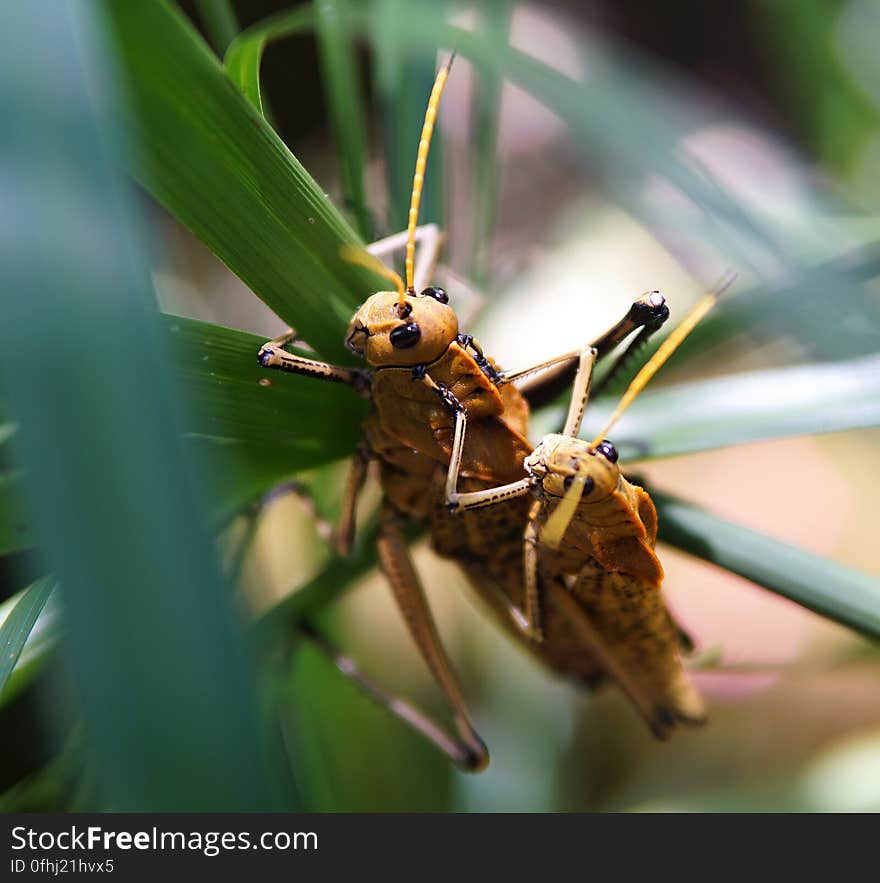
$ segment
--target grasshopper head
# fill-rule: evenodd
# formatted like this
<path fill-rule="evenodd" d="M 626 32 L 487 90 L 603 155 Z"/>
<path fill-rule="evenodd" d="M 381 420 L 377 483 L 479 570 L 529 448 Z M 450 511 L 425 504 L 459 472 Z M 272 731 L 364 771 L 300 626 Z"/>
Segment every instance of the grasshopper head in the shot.
<path fill-rule="evenodd" d="M 370 297 L 361 307 L 350 323 L 346 338 L 348 348 L 362 356 L 372 367 L 412 366 L 431 363 L 441 356 L 458 335 L 458 322 L 455 312 L 448 306 L 446 293 L 440 288 L 426 288 L 419 296 L 408 292 L 403 298 L 396 292 L 380 292 Z"/>
<path fill-rule="evenodd" d="M 540 484 L 544 495 L 562 498 L 571 485 L 576 475 L 585 477 L 581 499 L 585 502 L 598 502 L 606 498 L 617 489 L 620 476 L 617 451 L 609 442 L 603 441 L 593 450 L 588 443 L 580 439 L 554 434 L 545 437 L 525 462 L 526 471 Z"/>

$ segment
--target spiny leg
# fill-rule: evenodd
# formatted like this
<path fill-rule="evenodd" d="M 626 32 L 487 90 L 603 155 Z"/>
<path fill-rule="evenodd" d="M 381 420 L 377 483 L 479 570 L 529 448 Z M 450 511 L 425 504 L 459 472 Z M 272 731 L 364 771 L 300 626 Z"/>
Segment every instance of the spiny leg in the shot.
<path fill-rule="evenodd" d="M 594 392 L 599 395 L 612 384 L 633 357 L 642 349 L 657 330 L 665 323 L 669 316 L 669 309 L 660 293 L 655 291 L 642 296 L 631 308 L 631 312 L 639 305 L 639 313 L 645 317 L 645 321 L 640 330 L 615 360 L 612 366 L 606 373 Z"/>
<path fill-rule="evenodd" d="M 639 347 L 665 322 L 669 314 L 665 301 L 657 292 L 648 292 L 635 300 L 628 310 L 625 316 L 592 343 L 592 348 L 597 351 L 596 360 L 601 360 L 636 329 L 646 329 L 646 336 L 638 335 Z M 577 369 L 577 360 L 582 350 L 575 350 L 528 369 L 503 375 L 507 380 L 540 372 L 548 373 L 518 387 L 533 408 L 550 402 L 565 391 L 571 384 Z M 612 370 L 612 375 L 636 345 L 635 339 Z"/>
<path fill-rule="evenodd" d="M 413 704 L 388 692 L 374 680 L 363 673 L 355 661 L 340 651 L 326 636 L 322 634 L 310 623 L 304 623 L 299 626 L 300 632 L 336 666 L 341 673 L 375 701 L 437 748 L 451 760 L 460 765 L 469 766 L 461 744 L 447 733 L 442 726 Z"/>
<path fill-rule="evenodd" d="M 543 634 L 538 572 L 539 560 L 538 546 L 539 520 L 543 506 L 542 500 L 535 500 L 530 509 L 526 528 L 524 534 L 523 552 L 525 619 L 526 623 L 525 634 L 537 642 L 542 642 L 544 638 Z"/>
<path fill-rule="evenodd" d="M 590 395 L 590 389 L 593 371 L 599 352 L 593 347 L 588 347 L 580 353 L 578 370 L 572 392 L 572 397 L 562 435 L 573 438 L 578 435 L 586 406 Z"/>
<path fill-rule="evenodd" d="M 365 446 L 361 445 L 354 454 L 348 472 L 339 517 L 335 528 L 332 534 L 332 542 L 337 553 L 342 557 L 346 557 L 350 554 L 354 539 L 356 527 L 355 516 L 358 498 L 366 476 L 369 459 L 368 452 Z"/>
<path fill-rule="evenodd" d="M 458 493 L 457 489 L 467 424 L 466 412 L 456 400 L 448 402 L 455 412 L 455 429 L 445 490 L 447 503 L 451 509 L 464 510 L 492 505 L 527 492 L 533 484 L 529 477 L 508 484 L 466 493 Z M 575 379 L 573 393 L 563 435 L 576 437 L 590 393 L 590 386 L 593 370 L 597 357 L 597 351 L 591 346 L 580 351 L 578 372 Z M 443 396 L 448 400 L 451 394 L 435 385 Z M 428 377 L 428 382 L 433 383 Z"/>
<path fill-rule="evenodd" d="M 414 274 L 415 284 L 415 291 L 422 291 L 434 275 L 444 240 L 444 235 L 436 224 L 431 223 L 416 228 L 415 237 L 420 246 Z M 397 251 L 405 247 L 407 241 L 408 231 L 404 230 L 398 233 L 390 235 L 367 246 L 367 251 L 381 259 L 387 259 Z"/>
<path fill-rule="evenodd" d="M 445 488 L 446 504 L 453 510 L 463 510 L 491 505 L 505 499 L 525 494 L 530 488 L 530 479 L 525 478 L 513 483 L 485 490 L 462 493 L 457 491 L 467 427 L 467 418 L 466 411 L 454 394 L 444 386 L 435 382 L 427 373 L 423 373 L 419 379 L 437 393 L 441 400 L 450 407 L 454 414 L 454 433 Z"/>
<path fill-rule="evenodd" d="M 331 364 L 287 352 L 283 347 L 299 339 L 297 333 L 292 329 L 288 329 L 284 334 L 263 344 L 258 353 L 258 362 L 263 367 L 344 383 L 360 391 L 368 386 L 368 377 L 363 371 L 335 366 Z"/>
<path fill-rule="evenodd" d="M 459 739 L 449 739 L 456 748 L 455 762 L 470 772 L 481 770 L 488 764 L 488 751 L 471 724 L 462 692 L 441 642 L 420 581 L 411 560 L 402 530 L 399 516 L 386 506 L 381 514 L 381 529 L 377 543 L 380 565 L 388 580 L 411 635 L 452 710 Z"/>

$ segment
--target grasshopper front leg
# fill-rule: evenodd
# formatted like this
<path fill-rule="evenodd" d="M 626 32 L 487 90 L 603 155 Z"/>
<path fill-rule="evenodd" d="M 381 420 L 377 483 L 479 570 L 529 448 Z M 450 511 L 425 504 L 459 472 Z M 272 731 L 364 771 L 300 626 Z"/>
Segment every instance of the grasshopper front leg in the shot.
<path fill-rule="evenodd" d="M 361 392 L 368 387 L 368 376 L 363 371 L 341 367 L 287 352 L 283 347 L 300 339 L 294 329 L 288 329 L 284 334 L 263 344 L 258 353 L 258 362 L 262 367 L 280 370 L 346 384 Z"/>

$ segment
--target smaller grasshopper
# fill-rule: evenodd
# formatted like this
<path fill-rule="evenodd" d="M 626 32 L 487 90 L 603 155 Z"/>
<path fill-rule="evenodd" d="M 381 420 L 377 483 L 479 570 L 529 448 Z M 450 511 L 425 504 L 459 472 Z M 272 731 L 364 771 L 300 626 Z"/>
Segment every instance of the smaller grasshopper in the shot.
<path fill-rule="evenodd" d="M 596 351 L 590 347 L 583 352 L 563 433 L 547 435 L 524 461 L 526 477 L 509 484 L 467 493 L 449 492 L 449 504 L 453 512 L 488 506 L 531 492 L 536 498 L 530 510 L 524 536 L 525 609 L 517 611 L 518 624 L 527 638 L 539 645 L 544 639 L 541 622 L 542 601 L 548 600 L 568 612 L 571 621 L 604 668 L 630 697 L 656 736 L 664 738 L 676 723 L 700 724 L 705 717 L 702 699 L 682 668 L 679 653 L 690 642 L 671 617 L 660 593 L 664 572 L 655 552 L 658 516 L 648 493 L 621 475 L 617 451 L 605 436 L 656 372 L 715 303 L 723 288 L 701 299 L 635 377 L 602 432 L 590 444 L 577 437 L 589 396 Z"/>

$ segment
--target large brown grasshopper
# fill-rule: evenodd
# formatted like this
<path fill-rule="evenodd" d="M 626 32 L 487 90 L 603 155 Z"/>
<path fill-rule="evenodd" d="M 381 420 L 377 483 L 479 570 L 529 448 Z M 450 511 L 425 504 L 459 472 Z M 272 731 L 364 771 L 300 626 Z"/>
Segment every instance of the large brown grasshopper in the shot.
<path fill-rule="evenodd" d="M 347 259 L 362 261 L 393 282 L 396 290 L 371 295 L 351 320 L 346 339 L 349 348 L 364 358 L 369 370 L 338 367 L 284 350 L 296 338 L 293 331 L 263 345 L 258 357 L 262 366 L 347 384 L 371 400 L 373 407 L 365 423 L 363 441 L 352 462 L 335 535 L 337 548 L 344 553 L 351 547 L 356 501 L 370 461 L 378 462 L 382 494 L 378 558 L 414 641 L 453 711 L 456 737 L 405 703 L 386 696 L 357 673 L 351 662 L 329 648 L 343 669 L 465 769 L 478 770 L 488 764 L 488 752 L 469 719 L 461 689 L 440 640 L 406 544 L 402 526 L 409 520 L 426 524 L 435 551 L 458 562 L 481 597 L 492 607 L 505 627 L 554 670 L 593 687 L 614 671 L 593 642 L 587 605 L 554 580 L 543 602 L 541 641 L 534 640 L 522 627 L 522 611 L 528 594 L 522 564 L 522 537 L 531 509 L 528 499 L 514 494 L 485 509 L 455 513 L 455 495 L 473 493 L 520 480 L 532 448 L 526 437 L 529 408 L 524 392 L 544 393 L 578 365 L 584 354 L 579 350 L 517 372 L 500 372 L 473 337 L 459 332 L 458 320 L 442 288 L 422 286 L 435 266 L 440 240 L 435 227 L 417 228 L 422 181 L 438 105 L 450 65 L 441 68 L 430 98 L 419 147 L 406 240 L 406 282 L 364 251 L 348 252 Z M 596 361 L 638 330 L 632 345 L 640 343 L 669 316 L 664 300 L 654 291 L 638 299 L 620 321 L 584 350 Z M 652 710 L 648 718 L 656 731 L 663 716 Z M 402 239 L 397 235 L 378 245 L 395 248 Z M 418 274 L 415 265 L 415 243 L 422 239 Z M 513 381 L 532 378 L 528 386 L 518 389 Z M 543 383 L 531 376 L 546 371 Z"/>

